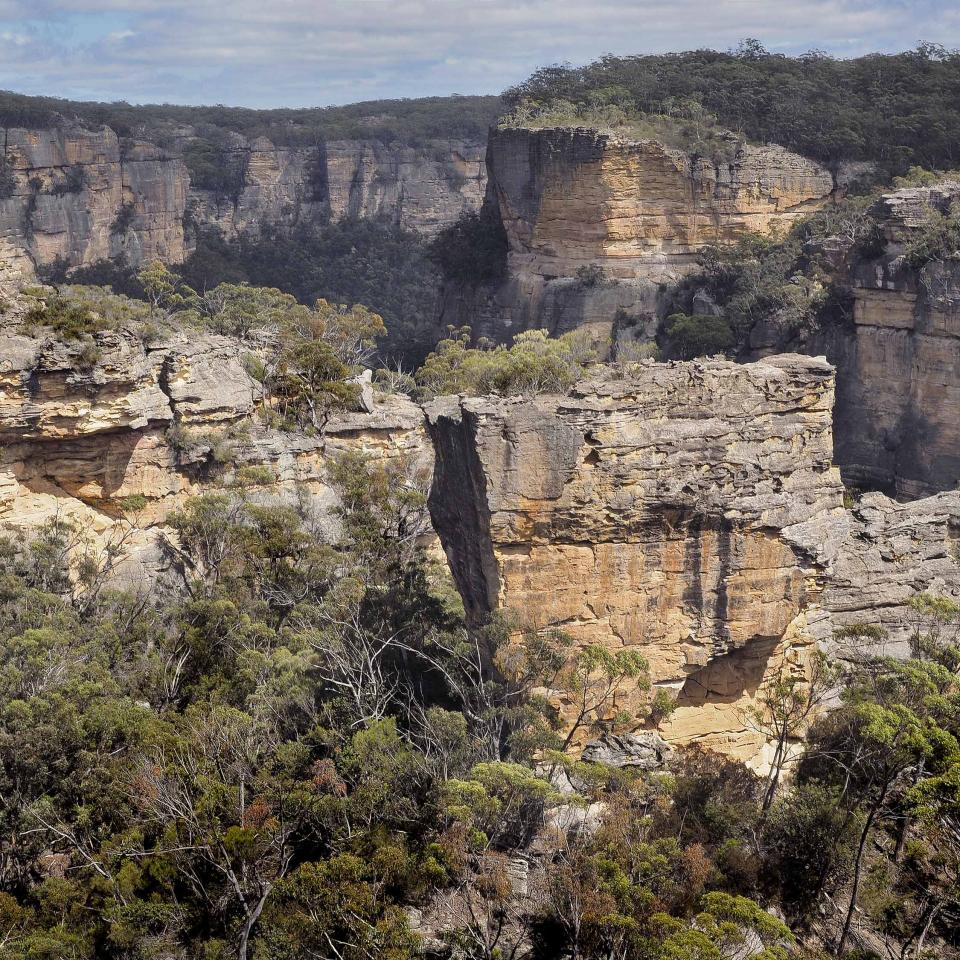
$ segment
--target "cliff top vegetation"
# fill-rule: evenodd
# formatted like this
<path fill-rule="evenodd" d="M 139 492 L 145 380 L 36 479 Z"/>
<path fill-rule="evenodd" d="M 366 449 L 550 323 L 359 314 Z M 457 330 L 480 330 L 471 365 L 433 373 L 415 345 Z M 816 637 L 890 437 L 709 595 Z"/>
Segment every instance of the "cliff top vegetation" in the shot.
<path fill-rule="evenodd" d="M 74 122 L 96 127 L 109 126 L 121 137 L 140 138 L 170 146 L 192 132 L 212 139 L 232 132 L 250 139 L 264 135 L 279 146 L 311 146 L 322 142 L 343 139 L 398 141 L 415 144 L 435 139 L 483 139 L 501 106 L 498 96 L 458 96 L 368 101 L 344 106 L 263 110 L 218 105 L 197 107 L 168 104 L 135 105 L 124 102 L 73 101 L 52 97 L 28 96 L 0 90 L 0 123 L 8 127 L 48 127 Z"/>
<path fill-rule="evenodd" d="M 874 54 L 850 60 L 835 59 L 818 50 L 796 58 L 767 52 L 757 41 L 747 40 L 734 53 L 705 50 L 659 55 L 602 58 L 585 66 L 554 65 L 543 68 L 503 95 L 508 112 L 524 102 L 546 104 L 560 99 L 579 106 L 598 101 L 617 102 L 620 108 L 668 117 L 682 105 L 696 104 L 726 127 L 755 141 L 776 143 L 829 164 L 846 159 L 874 160 L 889 172 L 900 173 L 914 163 L 934 170 L 956 166 L 960 155 L 960 53 L 932 44 L 921 44 L 917 49 L 897 54 Z"/>

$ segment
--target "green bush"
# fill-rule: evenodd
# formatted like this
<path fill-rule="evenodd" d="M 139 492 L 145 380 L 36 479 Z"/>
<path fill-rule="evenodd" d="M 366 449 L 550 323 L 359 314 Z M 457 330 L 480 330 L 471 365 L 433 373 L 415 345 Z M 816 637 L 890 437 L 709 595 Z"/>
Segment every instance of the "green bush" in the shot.
<path fill-rule="evenodd" d="M 421 363 L 438 338 L 435 319 L 440 276 L 428 258 L 426 242 L 417 234 L 388 223 L 350 218 L 334 224 L 300 229 L 291 237 L 282 237 L 267 231 L 257 240 L 244 239 L 237 243 L 228 243 L 217 233 L 201 232 L 196 250 L 178 270 L 186 282 L 196 290 L 211 289 L 221 282 L 278 288 L 294 296 L 302 304 L 313 304 L 320 298 L 332 303 L 363 303 L 383 318 L 388 331 L 379 343 L 378 352 L 382 358 L 396 358 L 408 366 Z"/>
<path fill-rule="evenodd" d="M 576 331 L 557 338 L 550 338 L 546 330 L 533 330 L 516 334 L 510 347 L 501 345 L 491 349 L 483 345 L 470 347 L 470 328 L 461 328 L 440 342 L 414 376 L 421 395 L 426 398 L 455 393 L 515 395 L 565 391 L 581 376 L 584 366 L 594 358 L 585 332 Z"/>
<path fill-rule="evenodd" d="M 904 252 L 905 261 L 915 269 L 920 269 L 929 263 L 960 259 L 960 202 L 955 209 L 945 213 L 935 210 L 930 211 L 923 224 L 913 232 Z"/>
<path fill-rule="evenodd" d="M 135 215 L 136 207 L 134 201 L 124 201 L 118 211 L 110 228 L 110 232 L 112 236 L 124 236 L 132 225 Z"/>
<path fill-rule="evenodd" d="M 957 166 L 960 133 L 960 53 L 928 42 L 914 50 L 895 54 L 872 54 L 852 59 L 835 59 L 817 50 L 796 58 L 767 52 L 757 41 L 745 41 L 736 51 L 722 52 L 704 49 L 682 53 L 617 57 L 608 56 L 582 67 L 548 66 L 503 94 L 507 110 L 514 112 L 523 105 L 543 108 L 562 100 L 578 111 L 591 110 L 597 99 L 647 115 L 669 117 L 688 129 L 697 110 L 716 117 L 720 125 L 759 143 L 773 142 L 830 164 L 845 159 L 872 159 L 889 173 L 901 173 L 916 165 L 932 169 L 948 169 Z"/>
<path fill-rule="evenodd" d="M 0 200 L 6 199 L 14 195 L 16 187 L 16 177 L 10 160 L 5 153 L 0 158 Z"/>
<path fill-rule="evenodd" d="M 155 324 L 159 318 L 147 304 L 116 294 L 102 287 L 67 285 L 54 292 L 40 287 L 32 294 L 34 303 L 27 312 L 26 322 L 51 328 L 58 339 L 77 340 L 102 331 L 127 326 L 139 328 Z"/>
<path fill-rule="evenodd" d="M 540 102 L 530 99 L 523 99 L 498 121 L 501 128 L 547 129 L 560 127 L 571 128 L 584 127 L 634 140 L 658 140 L 669 146 L 693 154 L 707 156 L 718 162 L 733 160 L 738 148 L 737 137 L 721 127 L 716 118 L 697 101 L 689 98 L 674 98 L 664 105 L 664 113 L 639 111 L 628 93 L 622 86 L 599 91 L 591 91 L 584 102 L 557 99 Z"/>
<path fill-rule="evenodd" d="M 61 178 L 55 181 L 51 188 L 51 194 L 58 196 L 81 193 L 87 185 L 87 176 L 85 168 L 82 164 L 73 164 L 65 169 Z"/>

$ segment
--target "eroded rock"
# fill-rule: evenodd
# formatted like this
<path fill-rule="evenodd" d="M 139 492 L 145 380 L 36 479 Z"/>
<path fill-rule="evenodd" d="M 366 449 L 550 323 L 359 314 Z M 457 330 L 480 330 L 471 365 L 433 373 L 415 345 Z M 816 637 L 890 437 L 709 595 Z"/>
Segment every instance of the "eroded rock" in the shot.
<path fill-rule="evenodd" d="M 443 398 L 426 407 L 437 458 L 430 510 L 468 611 L 476 617 L 504 609 L 533 629 L 561 628 L 577 642 L 635 649 L 647 658 L 654 685 L 675 691 L 677 708 L 659 731 L 671 744 L 696 742 L 764 767 L 766 746 L 748 716 L 762 685 L 783 670 L 804 672 L 815 644 L 830 645 L 834 629 L 855 622 L 880 623 L 889 630 L 891 648 L 903 646 L 911 628 L 910 595 L 924 588 L 960 596 L 960 578 L 956 550 L 958 493 L 902 506 L 879 494 L 864 499 L 853 511 L 844 507 L 844 491 L 832 459 L 833 370 L 821 359 L 782 354 L 747 366 L 724 361 L 637 365 L 625 376 L 603 367 L 564 396 L 527 399 Z M 633 690 L 617 706 L 640 714 L 645 695 Z"/>

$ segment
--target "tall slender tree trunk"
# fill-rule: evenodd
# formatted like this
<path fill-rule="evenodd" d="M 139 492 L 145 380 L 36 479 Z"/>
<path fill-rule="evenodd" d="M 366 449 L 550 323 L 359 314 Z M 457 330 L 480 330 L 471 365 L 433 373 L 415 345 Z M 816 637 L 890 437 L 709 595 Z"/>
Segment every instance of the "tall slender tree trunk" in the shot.
<path fill-rule="evenodd" d="M 779 737 L 772 762 L 767 784 L 762 803 L 761 811 L 762 815 L 766 815 L 773 803 L 784 763 L 786 751 L 786 731 Z"/>
<path fill-rule="evenodd" d="M 916 954 L 917 958 L 922 957 L 924 943 L 926 938 L 935 918 L 944 904 L 941 903 L 934 906 L 928 916 L 922 931 L 917 945 Z"/>
<path fill-rule="evenodd" d="M 857 901 L 862 873 L 863 859 L 867 841 L 878 812 L 885 796 L 885 790 L 878 801 L 871 807 L 861 832 L 857 850 L 853 881 L 850 896 L 850 900 L 841 935 L 834 954 L 837 958 L 842 957 L 848 937 Z"/>
<path fill-rule="evenodd" d="M 262 912 L 273 884 L 268 884 L 266 889 L 262 894 L 252 911 L 248 913 L 240 938 L 238 946 L 238 960 L 247 960 L 248 956 L 249 940 L 252 930 Z"/>

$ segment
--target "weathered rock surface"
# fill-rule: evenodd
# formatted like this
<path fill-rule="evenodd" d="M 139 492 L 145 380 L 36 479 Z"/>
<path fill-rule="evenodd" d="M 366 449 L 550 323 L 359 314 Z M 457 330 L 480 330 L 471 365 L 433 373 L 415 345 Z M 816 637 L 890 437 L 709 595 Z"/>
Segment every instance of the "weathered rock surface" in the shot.
<path fill-rule="evenodd" d="M 848 482 L 906 497 L 916 497 L 960 486 L 960 264 L 955 260 L 932 263 L 916 271 L 903 262 L 903 250 L 934 209 L 943 212 L 960 203 L 960 184 L 948 183 L 932 188 L 907 188 L 884 197 L 884 229 L 888 243 L 885 256 L 853 264 L 847 278 L 854 297 L 853 329 L 828 331 L 814 349 L 823 349 L 839 371 L 836 417 L 837 460 Z"/>
<path fill-rule="evenodd" d="M 660 769 L 668 764 L 673 754 L 673 748 L 654 731 L 639 731 L 622 735 L 608 734 L 598 740 L 589 742 L 582 752 L 581 759 L 588 762 L 600 763 L 619 768 L 628 767 L 649 770 Z"/>
<path fill-rule="evenodd" d="M 189 182 L 183 163 L 150 144 L 136 141 L 121 145 L 117 135 L 107 127 L 96 131 L 66 125 L 51 129 L 6 128 L 6 158 L 15 179 L 12 195 L 0 201 L 0 234 L 26 250 L 35 264 L 51 264 L 60 259 L 75 267 L 124 254 L 133 263 L 156 258 L 179 263 L 185 256 L 183 219 Z"/>
<path fill-rule="evenodd" d="M 334 416 L 323 436 L 304 436 L 269 428 L 256 413 L 261 387 L 247 375 L 244 363 L 252 345 L 227 337 L 185 332 L 146 346 L 131 330 L 94 334 L 92 355 L 87 344 L 9 330 L 0 334 L 0 529 L 30 530 L 55 517 L 71 520 L 96 551 L 122 542 L 127 559 L 119 573 L 141 588 L 165 576 L 165 560 L 159 544 L 170 534 L 164 519 L 190 497 L 208 490 L 234 486 L 246 466 L 262 468 L 243 486 L 249 495 L 265 502 L 286 502 L 311 511 L 320 527 L 336 537 L 336 495 L 328 480 L 328 467 L 345 452 L 360 452 L 382 461 L 399 458 L 427 484 L 433 461 L 419 408 L 406 398 L 372 396 L 371 410 Z"/>
<path fill-rule="evenodd" d="M 349 450 L 407 462 L 426 477 L 432 470 L 431 515 L 470 616 L 505 608 L 536 629 L 562 628 L 578 642 L 636 649 L 648 659 L 654 684 L 676 695 L 677 708 L 658 733 L 669 744 L 696 742 L 764 767 L 767 747 L 746 716 L 764 682 L 785 670 L 803 673 L 815 643 L 845 657 L 834 630 L 865 621 L 887 629 L 886 652 L 903 653 L 914 623 L 908 599 L 923 590 L 960 598 L 960 493 L 950 492 L 904 504 L 870 493 L 848 507 L 833 458 L 834 369 L 822 359 L 785 354 L 744 366 L 725 361 L 598 367 L 566 395 L 523 399 L 442 397 L 422 410 L 409 399 L 366 393 L 367 409 L 336 416 L 319 437 L 272 430 L 256 413 L 261 393 L 243 361 L 256 344 L 191 331 L 146 344 L 130 330 L 98 333 L 91 344 L 36 335 L 14 322 L 19 313 L 16 271 L 0 267 L 0 292 L 8 306 L 0 344 L 0 528 L 20 535 L 54 517 L 71 519 L 95 547 L 122 542 L 128 558 L 121 572 L 134 584 L 147 585 L 165 576 L 165 518 L 191 495 L 236 483 L 245 465 L 261 468 L 245 488 L 249 496 L 308 508 L 331 531 L 336 496 L 326 477 L 330 460 Z M 603 762 L 647 762 L 647 748 L 662 752 L 652 730 L 587 750 Z M 632 689 L 617 706 L 640 715 L 647 695 Z"/>
<path fill-rule="evenodd" d="M 704 245 L 729 242 L 748 232 L 765 232 L 785 226 L 828 201 L 836 185 L 830 172 L 816 163 L 773 145 L 758 147 L 736 143 L 733 161 L 720 164 L 670 148 L 654 140 L 630 141 L 593 130 L 560 128 L 540 130 L 496 129 L 491 132 L 487 157 L 489 182 L 486 202 L 498 213 L 509 243 L 507 280 L 493 289 L 481 288 L 464 297 L 448 290 L 442 322 L 472 322 L 477 334 L 503 340 L 522 329 L 542 327 L 558 333 L 575 326 L 590 326 L 599 337 L 608 337 L 618 311 L 638 321 L 637 338 L 648 338 L 656 316 L 661 284 L 674 281 L 694 264 L 697 251 Z M 584 283 L 576 278 L 584 268 L 603 270 L 605 281 Z"/>
<path fill-rule="evenodd" d="M 298 226 L 351 217 L 382 218 L 429 235 L 479 204 L 485 187 L 484 144 L 464 141 L 435 141 L 419 147 L 373 141 L 337 141 L 311 148 L 281 147 L 262 136 L 250 141 L 236 134 L 223 162 L 240 172 L 240 188 L 227 197 L 193 186 L 181 153 L 196 137 L 187 127 L 163 147 L 141 140 L 120 139 L 111 128 L 92 130 L 66 123 L 49 129 L 6 128 L 6 158 L 15 179 L 12 195 L 0 200 L 0 234 L 27 252 L 35 265 L 48 266 L 59 260 L 76 267 L 123 255 L 133 265 L 155 258 L 180 263 L 193 246 L 197 228 L 216 227 L 228 238 L 258 235 L 267 228 L 288 234 Z"/>
<path fill-rule="evenodd" d="M 746 366 L 722 361 L 639 365 L 623 379 L 605 368 L 564 396 L 526 400 L 442 398 L 426 408 L 437 456 L 430 511 L 469 612 L 477 616 L 503 608 L 536 629 L 561 628 L 578 642 L 636 649 L 648 659 L 654 684 L 676 691 L 678 707 L 660 731 L 669 742 L 698 741 L 763 766 L 764 744 L 745 716 L 763 682 L 782 670 L 803 670 L 813 643 L 830 641 L 834 627 L 857 621 L 884 622 L 894 644 L 903 643 L 911 626 L 906 600 L 918 588 L 960 594 L 960 576 L 954 542 L 960 494 L 904 507 L 877 494 L 852 512 L 844 508 L 839 472 L 832 465 L 833 370 L 821 359 L 784 355 Z M 642 697 L 634 691 L 620 705 L 636 710 Z"/>
<path fill-rule="evenodd" d="M 728 242 L 747 232 L 767 232 L 773 223 L 785 225 L 817 208 L 830 197 L 835 186 L 831 173 L 818 164 L 772 144 L 763 148 L 738 143 L 733 161 L 720 164 L 670 148 L 655 140 L 632 141 L 586 129 L 500 130 L 491 133 L 488 156 L 491 180 L 509 242 L 511 270 L 549 277 L 574 276 L 578 268 L 598 264 L 613 278 L 662 277 L 668 267 L 688 267 L 703 244 Z"/>

